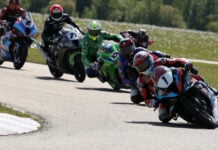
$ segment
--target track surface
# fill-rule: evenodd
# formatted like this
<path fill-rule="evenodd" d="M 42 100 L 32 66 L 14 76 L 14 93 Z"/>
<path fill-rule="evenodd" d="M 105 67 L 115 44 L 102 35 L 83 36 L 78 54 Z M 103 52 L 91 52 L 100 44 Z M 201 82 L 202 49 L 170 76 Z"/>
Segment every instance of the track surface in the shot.
<path fill-rule="evenodd" d="M 193 125 L 186 123 L 182 120 L 173 121 L 169 124 L 163 124 L 159 122 L 157 115 L 157 111 L 154 112 L 151 108 L 148 108 L 143 105 L 133 105 L 129 100 L 130 95 L 128 90 L 123 90 L 119 92 L 115 92 L 105 83 L 101 83 L 96 79 L 87 78 L 83 83 L 79 83 L 70 75 L 65 75 L 59 80 L 53 78 L 50 74 L 46 65 L 42 65 L 26 63 L 21 70 L 14 70 L 12 63 L 8 63 L 4 62 L 0 68 L 0 102 L 7 104 L 14 107 L 36 115 L 42 117 L 43 128 L 36 132 L 21 135 L 1 136 L 0 143 L 2 150 L 146 150 L 154 149 L 175 150 L 213 150 L 218 149 L 218 129 L 213 130 L 203 129 Z"/>

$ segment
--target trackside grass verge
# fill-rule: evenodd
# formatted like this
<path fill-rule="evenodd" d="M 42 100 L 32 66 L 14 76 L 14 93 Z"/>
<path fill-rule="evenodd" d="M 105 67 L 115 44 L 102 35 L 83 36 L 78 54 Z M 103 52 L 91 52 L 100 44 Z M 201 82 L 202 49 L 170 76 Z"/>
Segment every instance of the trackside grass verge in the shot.
<path fill-rule="evenodd" d="M 6 105 L 0 103 L 0 113 L 6 113 L 21 117 L 34 119 L 35 121 L 39 121 L 39 119 L 27 113 L 25 113 L 10 107 Z"/>

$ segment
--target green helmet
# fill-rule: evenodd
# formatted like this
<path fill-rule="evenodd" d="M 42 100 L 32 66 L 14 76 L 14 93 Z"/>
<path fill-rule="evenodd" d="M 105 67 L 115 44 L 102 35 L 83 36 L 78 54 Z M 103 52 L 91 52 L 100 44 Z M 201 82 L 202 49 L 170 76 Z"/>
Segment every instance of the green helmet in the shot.
<path fill-rule="evenodd" d="M 101 30 L 101 24 L 97 21 L 90 21 L 87 28 L 88 30 L 88 32 L 90 36 L 92 39 L 92 40 L 96 41 L 94 40 L 97 40 L 97 36 L 100 34 Z"/>

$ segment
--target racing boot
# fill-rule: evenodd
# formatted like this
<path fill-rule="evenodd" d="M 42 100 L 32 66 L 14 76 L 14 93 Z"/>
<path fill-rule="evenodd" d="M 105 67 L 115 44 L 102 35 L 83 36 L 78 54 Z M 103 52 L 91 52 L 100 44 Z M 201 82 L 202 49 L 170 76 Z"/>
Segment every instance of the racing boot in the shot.
<path fill-rule="evenodd" d="M 160 103 L 159 106 L 158 112 L 159 110 L 158 114 L 159 112 L 159 120 L 163 122 L 163 123 L 167 123 L 168 122 L 173 118 L 172 114 L 169 113 L 169 107 L 168 109 L 166 104 L 164 104 Z"/>
<path fill-rule="evenodd" d="M 138 89 L 135 89 L 131 88 L 131 101 L 135 104 L 139 104 L 139 103 L 144 101 L 143 98 Z"/>

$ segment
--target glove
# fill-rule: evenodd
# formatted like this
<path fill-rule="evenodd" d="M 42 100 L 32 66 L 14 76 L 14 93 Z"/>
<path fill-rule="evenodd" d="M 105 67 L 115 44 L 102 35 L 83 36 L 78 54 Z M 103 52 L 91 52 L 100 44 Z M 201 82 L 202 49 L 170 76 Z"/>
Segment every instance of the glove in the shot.
<path fill-rule="evenodd" d="M 194 65 L 191 63 L 186 63 L 184 67 L 186 71 L 189 71 L 195 75 L 198 74 L 198 69 L 192 66 Z"/>
<path fill-rule="evenodd" d="M 198 73 L 198 69 L 194 67 L 192 68 L 190 69 L 192 70 L 190 70 L 192 74 L 197 75 Z"/>
<path fill-rule="evenodd" d="M 193 64 L 189 62 L 185 64 L 184 67 L 186 71 L 190 71 L 193 67 Z"/>
<path fill-rule="evenodd" d="M 59 43 L 57 42 L 61 39 L 58 37 L 52 39 L 51 38 L 50 43 L 54 44 Z"/>
<path fill-rule="evenodd" d="M 126 70 L 126 76 L 130 79 L 132 80 L 137 78 L 139 74 L 137 70 L 135 68 L 131 67 L 127 67 Z"/>
<path fill-rule="evenodd" d="M 151 100 L 145 100 L 146 105 L 149 107 L 154 107 L 154 108 L 158 107 L 158 104 L 157 100 L 153 99 L 149 99 Z"/>

